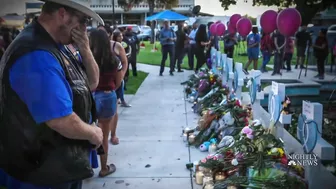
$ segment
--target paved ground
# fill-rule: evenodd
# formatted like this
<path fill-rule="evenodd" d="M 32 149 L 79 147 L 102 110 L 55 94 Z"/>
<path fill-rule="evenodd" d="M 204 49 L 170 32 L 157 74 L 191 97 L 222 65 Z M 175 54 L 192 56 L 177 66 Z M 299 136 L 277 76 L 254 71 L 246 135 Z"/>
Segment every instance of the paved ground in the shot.
<path fill-rule="evenodd" d="M 185 167 L 185 163 L 196 161 L 207 155 L 193 148 L 189 151 L 181 137 L 182 130 L 185 126 L 194 127 L 197 121 L 197 116 L 191 112 L 190 104 L 185 104 L 183 98 L 183 89 L 179 82 L 185 81 L 192 72 L 176 73 L 174 77 L 169 76 L 167 67 L 164 77 L 158 77 L 159 67 L 140 64 L 138 69 L 150 73 L 140 88 L 135 96 L 127 96 L 126 99 L 132 104 L 132 108 L 119 108 L 120 116 L 118 131 L 120 142 L 118 146 L 110 146 L 109 155 L 109 162 L 115 163 L 117 167 L 117 172 L 108 177 L 104 178 L 98 178 L 96 169 L 96 176 L 85 181 L 84 189 L 97 189 L 101 188 L 122 189 L 166 189 L 170 188 L 183 189 L 199 188 L 192 181 L 190 172 Z M 270 76 L 271 73 L 263 74 L 261 79 L 272 78 L 297 79 L 299 70 L 295 70 L 289 74 L 284 72 L 282 77 L 276 76 Z M 301 79 L 310 79 L 317 73 L 308 69 L 307 76 Z M 326 79 L 332 80 L 333 76 L 327 76 Z"/>
<path fill-rule="evenodd" d="M 117 167 L 117 172 L 108 177 L 102 178 L 97 177 L 98 169 L 95 177 L 85 181 L 84 189 L 97 189 L 101 188 L 122 189 L 166 189 L 170 188 L 183 189 L 188 189 L 193 187 L 191 185 L 190 172 L 185 168 L 185 164 L 189 162 L 189 151 L 181 137 L 181 133 L 186 124 L 185 104 L 183 98 L 183 89 L 179 82 L 185 81 L 190 73 L 179 73 L 172 77 L 168 75 L 168 69 L 163 77 L 158 76 L 159 67 L 155 66 L 139 65 L 139 70 L 145 71 L 150 73 L 135 96 L 127 96 L 126 99 L 132 104 L 132 108 L 119 108 L 120 116 L 118 131 L 120 142 L 118 146 L 110 146 L 109 155 L 109 162 L 113 162 Z M 189 124 L 194 126 L 197 119 L 195 115 L 191 113 L 191 108 L 188 104 L 188 120 Z M 193 161 L 198 160 L 206 155 L 192 149 L 191 160 Z"/>

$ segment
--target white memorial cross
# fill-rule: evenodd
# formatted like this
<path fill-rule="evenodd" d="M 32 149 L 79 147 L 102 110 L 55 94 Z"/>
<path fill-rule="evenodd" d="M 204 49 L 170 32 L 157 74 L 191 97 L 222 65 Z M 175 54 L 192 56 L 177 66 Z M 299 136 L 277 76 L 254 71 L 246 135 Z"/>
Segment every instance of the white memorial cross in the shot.
<path fill-rule="evenodd" d="M 228 72 L 226 71 L 227 67 L 226 69 L 227 55 L 225 54 L 221 54 L 221 65 L 222 69 L 221 72 L 222 84 L 223 86 L 227 86 L 228 84 L 228 74 L 227 76 Z"/>
<path fill-rule="evenodd" d="M 227 60 L 228 69 L 226 70 L 229 74 L 229 79 L 227 83 L 227 85 L 229 88 L 229 90 L 232 90 L 233 89 L 233 85 L 232 83 L 234 79 L 233 66 L 233 59 L 231 58 L 227 58 L 226 62 Z"/>
<path fill-rule="evenodd" d="M 256 103 L 260 105 L 260 100 L 263 100 L 264 98 L 264 93 L 263 89 L 261 89 L 261 74 L 262 74 L 260 70 L 252 70 L 251 74 L 257 86 L 257 89 L 254 89 L 256 93 L 256 97 L 255 102 Z M 259 92 L 259 87 L 261 90 Z"/>
<path fill-rule="evenodd" d="M 282 109 L 282 105 L 281 103 L 285 98 L 285 85 L 281 83 L 279 83 L 272 81 L 272 86 L 271 91 L 269 94 L 269 105 L 268 103 L 269 108 L 268 108 L 271 120 L 271 123 L 276 124 L 278 118 L 280 118 L 280 114 Z"/>
<path fill-rule="evenodd" d="M 235 94 L 237 99 L 242 100 L 241 98 L 242 88 L 244 85 L 244 78 L 245 74 L 243 72 L 243 64 L 241 63 L 235 63 L 235 72 L 237 72 L 238 76 L 238 81 L 234 81 L 238 83 L 234 85 L 237 85 L 237 90 L 236 88 Z"/>
<path fill-rule="evenodd" d="M 309 120 L 314 120 L 317 126 L 317 142 L 315 147 L 313 151 L 321 160 L 335 160 L 335 150 L 334 146 L 333 146 L 323 139 L 321 134 L 322 134 L 323 114 L 323 105 L 319 103 L 315 103 L 304 101 L 303 100 L 302 107 L 302 114 L 305 115 L 306 119 Z M 304 132 L 304 128 L 303 130 L 300 132 Z M 305 134 L 309 136 L 309 133 Z"/>

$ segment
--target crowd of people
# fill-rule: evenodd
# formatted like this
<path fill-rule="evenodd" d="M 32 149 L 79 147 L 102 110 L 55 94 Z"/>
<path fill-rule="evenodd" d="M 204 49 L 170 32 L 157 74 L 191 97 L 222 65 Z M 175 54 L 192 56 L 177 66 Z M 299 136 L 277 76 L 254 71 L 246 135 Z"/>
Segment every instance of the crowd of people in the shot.
<path fill-rule="evenodd" d="M 257 27 L 252 27 L 252 33 L 246 37 L 248 62 L 244 65 L 244 72 L 248 75 L 248 68 L 253 62 L 253 69 L 267 72 L 266 66 L 270 61 L 272 56 L 274 56 L 274 66 L 272 75 L 282 75 L 281 69 L 284 69 L 290 72 L 292 67 L 292 60 L 295 47 L 297 51 L 297 59 L 295 69 L 304 68 L 304 63 L 311 48 L 317 61 L 318 74 L 314 77 L 324 80 L 324 71 L 325 61 L 329 54 L 329 50 L 326 29 L 322 29 L 313 44 L 312 38 L 306 26 L 302 26 L 300 31 L 293 37 L 286 37 L 276 30 L 272 33 L 268 34 L 261 32 L 261 36 Z M 178 31 L 174 32 L 170 27 L 168 21 L 164 21 L 164 28 L 160 31 L 160 41 L 162 48 L 162 57 L 159 75 L 163 75 L 165 63 L 169 54 L 170 62 L 170 67 L 169 74 L 173 76 L 176 68 L 178 72 L 183 72 L 181 65 L 187 53 L 189 70 L 195 70 L 196 73 L 211 57 L 210 50 L 213 47 L 219 51 L 219 42 L 220 37 L 212 34 L 209 29 L 213 22 L 209 22 L 208 25 L 193 23 L 192 28 L 184 27 L 184 22 L 178 22 Z M 236 44 L 238 45 L 240 36 L 227 32 L 223 37 L 224 48 L 223 51 L 229 58 L 233 58 Z M 258 69 L 258 61 L 262 56 L 262 64 Z M 194 64 L 194 57 L 196 57 L 196 67 Z"/>
<path fill-rule="evenodd" d="M 129 79 L 129 64 L 131 65 L 133 77 L 137 77 L 136 60 L 140 45 L 135 33 L 129 28 L 114 29 L 103 21 L 95 12 L 80 4 L 70 1 L 55 2 L 47 1 L 43 6 L 41 15 L 32 20 L 16 38 L 10 35 L 10 31 L 2 35 L 3 44 L 1 42 L 2 56 L 0 66 L 0 185 L 11 189 L 80 189 L 82 185 L 82 180 L 93 176 L 92 168 L 98 168 L 98 154 L 100 158 L 100 166 L 99 177 L 104 177 L 116 172 L 116 165 L 107 163 L 109 141 L 114 145 L 119 145 L 119 140 L 116 134 L 118 120 L 117 106 L 119 98 L 121 107 L 132 107 L 124 100 L 124 90 L 127 89 L 126 84 Z M 86 29 L 89 16 L 102 24 L 88 34 Z"/>

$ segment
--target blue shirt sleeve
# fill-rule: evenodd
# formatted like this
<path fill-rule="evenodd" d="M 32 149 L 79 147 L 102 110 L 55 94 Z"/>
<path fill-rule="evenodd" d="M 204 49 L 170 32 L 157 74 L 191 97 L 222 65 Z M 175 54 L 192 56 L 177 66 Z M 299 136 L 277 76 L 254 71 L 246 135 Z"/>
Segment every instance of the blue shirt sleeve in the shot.
<path fill-rule="evenodd" d="M 9 74 L 10 84 L 12 88 L 27 106 L 33 118 L 39 124 L 54 119 L 69 115 L 73 112 L 72 107 L 72 92 L 69 84 L 66 79 L 65 74 L 60 64 L 52 54 L 46 51 L 34 51 L 19 58 L 12 67 Z"/>

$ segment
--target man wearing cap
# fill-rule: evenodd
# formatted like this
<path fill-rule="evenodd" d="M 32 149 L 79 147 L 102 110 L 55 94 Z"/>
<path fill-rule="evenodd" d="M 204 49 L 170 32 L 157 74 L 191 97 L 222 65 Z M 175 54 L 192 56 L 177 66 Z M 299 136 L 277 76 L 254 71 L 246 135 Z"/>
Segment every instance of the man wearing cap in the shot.
<path fill-rule="evenodd" d="M 89 16 L 103 25 L 102 19 L 79 0 L 43 0 L 47 3 L 43 6 L 41 15 L 37 18 L 20 33 L 6 51 L 0 63 L 0 167 L 9 175 L 20 181 L 38 186 L 46 186 L 46 188 L 73 189 L 81 189 L 81 180 L 94 176 L 90 163 L 89 156 L 92 148 L 102 145 L 103 135 L 101 129 L 94 125 L 96 119 L 94 102 L 90 91 L 95 89 L 99 81 L 99 69 L 91 53 L 86 32 L 86 24 Z M 66 45 L 75 43 L 82 58 L 82 63 L 78 62 Z M 18 188 L 26 188 L 25 185 Z"/>
<path fill-rule="evenodd" d="M 162 58 L 160 68 L 160 76 L 163 76 L 164 69 L 165 67 L 165 63 L 168 57 L 168 53 L 169 54 L 170 64 L 170 70 L 169 72 L 171 76 L 173 76 L 174 66 L 174 60 L 175 60 L 174 56 L 176 36 L 175 32 L 169 27 L 169 23 L 168 20 L 165 20 L 164 23 L 164 27 L 161 29 L 160 34 L 160 39 L 162 54 Z"/>

